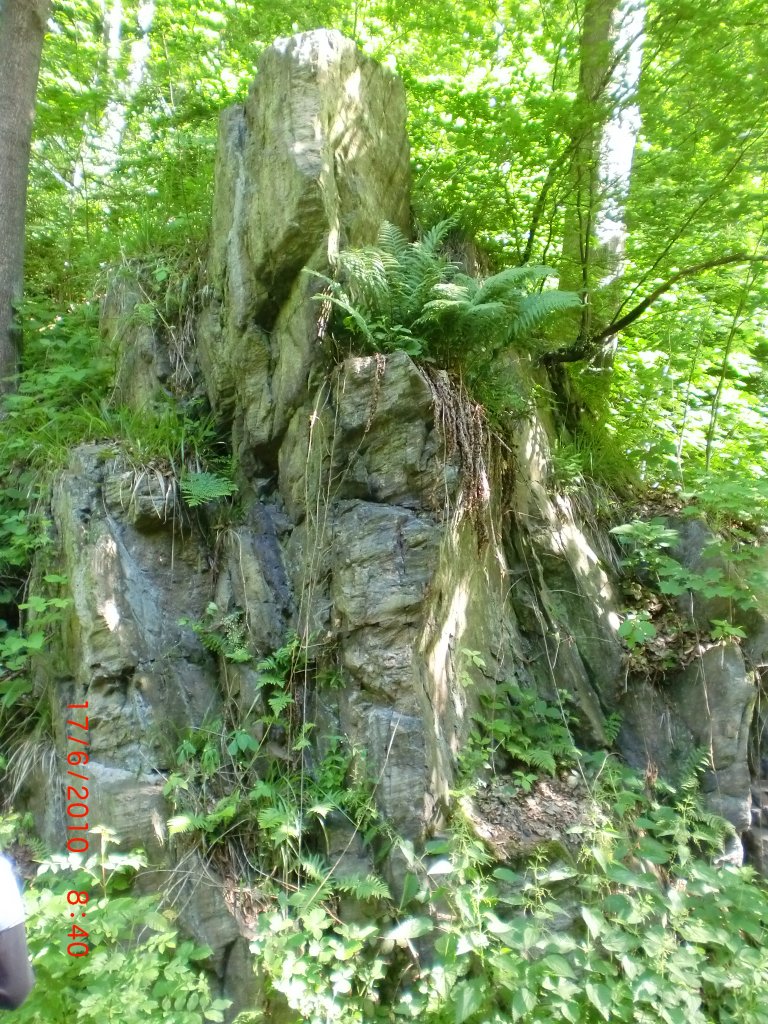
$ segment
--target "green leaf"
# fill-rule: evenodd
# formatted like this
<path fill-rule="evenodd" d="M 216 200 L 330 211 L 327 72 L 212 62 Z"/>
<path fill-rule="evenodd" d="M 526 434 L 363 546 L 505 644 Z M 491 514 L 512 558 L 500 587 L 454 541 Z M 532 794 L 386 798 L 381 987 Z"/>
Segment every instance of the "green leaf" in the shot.
<path fill-rule="evenodd" d="M 529 1015 L 533 1014 L 538 1002 L 536 995 L 531 989 L 524 985 L 519 985 L 515 990 L 512 1000 L 511 1006 L 514 1020 L 516 1021 L 529 1019 Z"/>
<path fill-rule="evenodd" d="M 194 508 L 211 501 L 230 496 L 238 490 L 234 482 L 220 475 L 204 471 L 197 472 L 185 472 L 180 481 L 180 490 L 188 506 Z"/>
<path fill-rule="evenodd" d="M 611 991 L 609 987 L 603 984 L 597 984 L 590 982 L 586 982 L 585 987 L 586 994 L 591 1004 L 595 1007 L 605 1020 L 611 1020 L 611 1006 L 612 1000 Z"/>
<path fill-rule="evenodd" d="M 566 958 L 558 954 L 550 954 L 543 958 L 541 964 L 542 968 L 552 975 L 573 980 L 576 980 L 577 976 L 572 966 Z"/>
<path fill-rule="evenodd" d="M 35 632 L 25 638 L 25 646 L 31 651 L 40 651 L 43 649 L 45 642 L 45 634 L 41 632 Z"/>
<path fill-rule="evenodd" d="M 485 980 L 478 977 L 458 982 L 453 991 L 454 1011 L 454 1024 L 462 1024 L 475 1013 L 479 1010 L 483 1003 L 486 986 Z"/>
<path fill-rule="evenodd" d="M 605 920 L 602 915 L 586 906 L 580 907 L 580 914 L 586 925 L 590 935 L 593 939 L 599 937 L 606 925 Z"/>
<path fill-rule="evenodd" d="M 403 881 L 402 892 L 399 907 L 401 910 L 405 907 L 418 895 L 421 890 L 421 881 L 417 875 L 410 871 L 405 874 Z"/>
<path fill-rule="evenodd" d="M 650 837 L 643 837 L 638 844 L 637 849 L 637 855 L 655 864 L 663 864 L 668 862 L 670 858 L 670 854 L 667 848 L 656 840 Z"/>

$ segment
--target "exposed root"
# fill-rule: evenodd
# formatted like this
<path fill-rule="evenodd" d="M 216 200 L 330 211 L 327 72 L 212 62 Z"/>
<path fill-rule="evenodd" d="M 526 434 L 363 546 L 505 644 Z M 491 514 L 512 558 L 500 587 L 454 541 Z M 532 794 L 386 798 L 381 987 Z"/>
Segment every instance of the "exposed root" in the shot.
<path fill-rule="evenodd" d="M 430 387 L 434 401 L 436 421 L 444 441 L 446 460 L 458 456 L 461 478 L 461 487 L 457 512 L 459 518 L 467 515 L 478 530 L 481 539 L 487 535 L 486 520 L 491 498 L 491 479 L 494 475 L 493 468 L 501 453 L 501 441 L 490 431 L 483 406 L 471 398 L 462 382 L 452 379 L 444 370 L 422 365 L 420 371 Z"/>

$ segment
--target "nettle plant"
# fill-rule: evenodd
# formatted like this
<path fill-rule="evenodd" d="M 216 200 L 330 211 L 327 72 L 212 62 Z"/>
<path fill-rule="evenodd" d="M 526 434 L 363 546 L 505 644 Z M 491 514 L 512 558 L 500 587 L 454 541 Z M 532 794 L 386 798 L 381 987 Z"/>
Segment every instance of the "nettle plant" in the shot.
<path fill-rule="evenodd" d="M 178 1024 L 199 1024 L 222 1021 L 230 1000 L 215 998 L 203 968 L 212 950 L 178 937 L 173 910 L 161 907 L 158 896 L 135 896 L 131 890 L 133 880 L 146 863 L 141 853 L 121 854 L 111 851 L 114 835 L 102 827 L 101 851 L 86 857 L 77 854 L 42 856 L 39 849 L 32 852 L 39 863 L 37 878 L 26 887 L 27 932 L 36 983 L 26 1003 L 12 1015 L 17 1024 L 65 1024 L 74 1020 L 87 1024 L 135 1024 L 171 1020 Z M 88 894 L 86 918 L 81 922 L 88 931 L 90 955 L 73 958 L 66 953 L 66 934 L 71 925 L 66 894 L 72 890 Z M 18 816 L 0 820 L 3 844 L 13 837 L 29 848 L 29 839 Z"/>
<path fill-rule="evenodd" d="M 460 822 L 449 838 L 428 842 L 420 858 L 409 843 L 398 844 L 405 870 L 398 902 L 381 891 L 367 899 L 367 911 L 347 923 L 305 889 L 284 895 L 258 917 L 252 946 L 262 978 L 288 1005 L 287 1020 L 354 1024 L 416 1020 L 431 1024 L 556 1024 L 595 1024 L 601 1020 L 642 1024 L 758 1024 L 768 1011 L 768 897 L 749 869 L 710 866 L 730 828 L 701 809 L 691 777 L 676 789 L 661 782 L 652 787 L 609 755 L 599 753 L 578 759 L 592 799 L 593 816 L 577 829 L 580 851 L 570 860 L 561 847 L 554 859 L 544 853 L 514 867 L 494 864 L 487 850 Z"/>
<path fill-rule="evenodd" d="M 511 771 L 517 785 L 528 790 L 536 776 L 543 771 L 553 776 L 557 770 L 573 764 L 578 753 L 569 728 L 570 717 L 566 708 L 567 694 L 560 694 L 560 705 L 543 700 L 533 689 L 525 689 L 513 680 L 496 685 L 492 693 L 482 693 L 479 698 L 479 709 L 473 716 L 474 725 L 470 734 L 468 748 L 462 760 L 462 775 L 471 779 L 480 768 Z"/>
<path fill-rule="evenodd" d="M 702 558 L 706 560 L 700 569 L 688 569 L 670 554 L 670 549 L 679 541 L 679 532 L 668 525 L 665 519 L 659 517 L 646 521 L 636 520 L 613 528 L 610 532 L 617 537 L 624 550 L 622 565 L 644 580 L 661 595 L 676 597 L 688 592 L 707 599 L 725 598 L 738 612 L 758 608 L 768 586 L 768 577 L 762 552 L 755 546 L 754 539 L 742 531 L 730 538 L 716 535 L 702 551 Z M 627 613 L 618 633 L 632 649 L 640 647 L 656 636 L 656 630 L 646 609 Z M 744 638 L 744 630 L 726 619 L 713 619 L 711 635 L 714 641 Z"/>
<path fill-rule="evenodd" d="M 237 613 L 222 616 L 211 606 L 218 621 L 207 620 L 196 629 L 206 647 L 231 663 L 253 663 L 254 700 L 246 709 L 229 700 L 225 715 L 185 734 L 175 753 L 176 766 L 164 787 L 177 812 L 169 821 L 170 835 L 184 837 L 220 868 L 228 864 L 239 878 L 272 877 L 277 885 L 295 888 L 308 879 L 315 885 L 318 898 L 327 898 L 333 889 L 324 856 L 327 846 L 327 825 L 330 820 L 343 820 L 369 843 L 380 831 L 370 785 L 366 782 L 363 754 L 350 750 L 339 737 L 324 737 L 322 757 L 310 754 L 313 723 L 303 720 L 295 692 L 322 676 L 311 656 L 311 645 L 294 633 L 283 646 L 257 662 L 248 650 L 245 624 Z M 362 892 L 379 885 L 377 879 L 359 879 Z"/>
<path fill-rule="evenodd" d="M 422 1024 L 595 1024 L 600 1020 L 646 1024 L 759 1024 L 768 1012 L 768 897 L 749 869 L 710 866 L 732 829 L 700 808 L 696 776 L 707 760 L 694 751 L 677 787 L 638 776 L 607 753 L 580 754 L 570 738 L 567 712 L 511 682 L 499 687 L 480 703 L 467 762 L 476 776 L 478 759 L 500 773 L 524 769 L 531 776 L 575 766 L 584 782 L 586 812 L 570 844 L 551 844 L 520 864 L 497 864 L 459 811 L 446 837 L 426 843 L 421 851 L 384 828 L 373 811 L 375 787 L 361 779 L 341 741 L 331 741 L 315 763 L 304 757 L 312 724 L 298 719 L 294 693 L 313 670 L 305 643 L 293 636 L 273 655 L 256 663 L 258 698 L 250 710 L 183 737 L 167 789 L 178 810 L 170 830 L 199 844 L 213 863 L 231 870 L 259 894 L 251 948 L 267 1004 L 242 1014 L 238 1024 L 249 1024 L 277 1012 L 287 1023 L 366 1024 L 418 1021 Z M 398 851 L 398 894 L 374 874 L 349 878 L 326 854 L 323 829 L 343 817 L 350 834 L 361 833 L 370 846 Z M 217 650 L 224 659 L 237 660 L 238 647 Z M 480 656 L 467 651 L 474 665 L 483 667 Z"/>

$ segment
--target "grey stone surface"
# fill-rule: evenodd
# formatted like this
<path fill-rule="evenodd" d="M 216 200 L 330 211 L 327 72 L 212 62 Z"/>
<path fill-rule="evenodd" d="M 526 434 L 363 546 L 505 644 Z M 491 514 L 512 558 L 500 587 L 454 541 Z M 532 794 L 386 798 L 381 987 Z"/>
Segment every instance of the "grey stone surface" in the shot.
<path fill-rule="evenodd" d="M 192 632 L 178 623 L 183 617 L 200 618 L 209 598 L 208 557 L 199 535 L 175 530 L 173 521 L 151 533 L 138 529 L 129 502 L 125 508 L 105 495 L 106 484 L 125 473 L 97 446 L 86 446 L 74 452 L 68 470 L 60 476 L 54 493 L 53 514 L 57 526 L 61 573 L 67 576 L 71 603 L 62 617 L 59 656 L 39 665 L 42 674 L 52 671 L 68 680 L 72 703 L 88 699 L 93 724 L 90 731 L 91 754 L 106 766 L 142 773 L 168 764 L 173 731 L 201 721 L 218 703 L 212 672 L 213 662 Z"/>
<path fill-rule="evenodd" d="M 409 155 L 405 127 L 404 86 L 393 74 L 360 53 L 353 43 L 337 32 L 316 31 L 277 41 L 261 58 L 259 71 L 245 105 L 246 126 L 245 161 L 251 179 L 246 214 L 248 243 L 258 298 L 267 318 L 279 308 L 298 274 L 322 245 L 331 258 L 342 246 L 358 245 L 373 241 L 383 218 L 409 229 Z"/>
<path fill-rule="evenodd" d="M 333 574 L 331 584 L 331 596 L 335 612 L 334 626 L 343 631 L 367 625 L 387 625 L 418 614 L 437 566 L 440 536 L 435 525 L 405 509 L 362 502 L 342 502 L 334 523 Z"/>
<path fill-rule="evenodd" d="M 741 649 L 733 643 L 704 649 L 684 670 L 667 674 L 663 690 L 645 683 L 634 686 L 621 705 L 623 717 L 619 745 L 630 764 L 642 771 L 650 765 L 673 783 L 679 782 L 682 770 L 690 770 L 695 751 L 703 751 L 708 757 L 709 767 L 701 781 L 705 805 L 713 812 L 727 819 L 740 834 L 751 826 L 751 782 L 748 761 L 748 744 L 756 693 L 753 675 L 747 671 Z"/>
<path fill-rule="evenodd" d="M 768 603 L 768 590 L 765 582 L 768 578 L 768 552 L 762 546 L 752 546 L 748 552 L 750 557 L 746 562 L 730 561 L 717 548 L 715 535 L 703 520 L 698 518 L 669 518 L 669 525 L 678 532 L 678 541 L 669 552 L 686 569 L 694 573 L 713 571 L 720 574 L 723 584 L 742 588 L 746 581 L 745 572 L 749 571 L 756 586 L 754 607 L 749 607 L 745 600 L 739 601 L 730 596 L 707 596 L 699 590 L 686 592 L 678 597 L 677 602 L 682 614 L 705 633 L 711 632 L 713 620 L 724 620 L 742 628 L 747 635 L 742 649 L 752 669 L 768 668 L 768 615 L 765 610 Z M 758 580 L 762 573 L 762 583 Z"/>
<path fill-rule="evenodd" d="M 658 769 L 669 782 L 677 785 L 697 746 L 697 740 L 678 712 L 674 704 L 674 696 L 646 681 L 633 679 L 619 707 L 622 719 L 618 745 L 627 762 L 638 771 L 643 772 L 649 767 Z"/>
<path fill-rule="evenodd" d="M 604 742 L 604 717 L 614 709 L 624 687 L 625 673 L 622 644 L 618 636 L 620 604 L 615 581 L 596 552 L 599 545 L 592 536 L 591 524 L 577 512 L 578 506 L 568 497 L 554 493 L 549 485 L 551 459 L 545 421 L 536 415 L 521 425 L 517 443 L 517 474 L 511 510 L 514 519 L 509 531 L 507 550 L 511 580 L 508 597 L 526 641 L 532 676 L 542 692 L 552 694 L 560 687 L 574 695 L 579 731 L 587 742 Z M 589 501 L 582 506 L 589 512 Z"/>
<path fill-rule="evenodd" d="M 240 930 L 234 917 L 226 907 L 223 883 L 196 854 L 190 853 L 176 865 L 165 886 L 165 900 L 178 914 L 178 921 L 180 928 L 202 946 L 206 945 L 212 948 L 212 967 L 219 976 L 224 975 L 227 959 L 233 944 L 240 938 Z"/>
<path fill-rule="evenodd" d="M 750 726 L 756 695 L 753 676 L 747 672 L 741 650 L 735 643 L 717 646 L 705 651 L 680 675 L 670 681 L 678 714 L 693 735 L 696 745 L 710 751 L 712 769 L 705 775 L 702 785 L 707 807 L 729 820 L 740 833 L 751 826 L 751 802 L 750 779 L 747 756 Z"/>
<path fill-rule="evenodd" d="M 102 334 L 116 360 L 117 372 L 113 397 L 119 402 L 139 410 L 153 406 L 166 392 L 173 370 L 168 347 L 163 342 L 155 320 L 153 305 L 136 276 L 124 269 L 113 278 L 102 302 L 100 322 Z"/>
<path fill-rule="evenodd" d="M 326 271 L 341 247 L 372 243 L 384 219 L 409 231 L 409 150 L 405 127 L 406 109 L 402 83 L 337 32 L 315 31 L 278 41 L 261 56 L 258 74 L 244 106 L 225 111 L 220 118 L 209 276 L 213 295 L 199 322 L 200 363 L 212 404 L 233 419 L 233 446 L 241 455 L 253 448 L 269 460 L 272 440 L 283 435 L 296 408 L 307 399 L 308 381 L 321 355 L 317 334 L 318 307 L 312 299 L 322 284 L 306 270 Z"/>
<path fill-rule="evenodd" d="M 124 769 L 106 766 L 92 759 L 87 766 L 89 821 L 90 826 L 104 825 L 116 834 L 117 849 L 127 852 L 142 848 L 155 861 L 164 859 L 163 849 L 167 836 L 166 822 L 170 811 L 163 795 L 164 778 L 157 773 L 142 775 Z M 79 785 L 76 779 L 64 776 L 64 784 Z"/>
<path fill-rule="evenodd" d="M 768 827 L 754 827 L 746 833 L 744 846 L 747 862 L 764 877 L 768 877 Z"/>
<path fill-rule="evenodd" d="M 264 1005 L 265 996 L 263 983 L 254 970 L 254 959 L 250 952 L 248 941 L 242 937 L 237 937 L 230 946 L 226 958 L 223 977 L 223 996 L 233 1001 L 228 1013 L 229 1019 L 236 1018 L 238 1014 L 253 1011 L 254 1007 Z M 274 1007 L 270 1007 L 269 1021 L 273 1024 L 277 1024 L 281 1019 Z M 286 1022 L 292 1020 L 287 1007 L 283 1007 L 283 1018 Z"/>

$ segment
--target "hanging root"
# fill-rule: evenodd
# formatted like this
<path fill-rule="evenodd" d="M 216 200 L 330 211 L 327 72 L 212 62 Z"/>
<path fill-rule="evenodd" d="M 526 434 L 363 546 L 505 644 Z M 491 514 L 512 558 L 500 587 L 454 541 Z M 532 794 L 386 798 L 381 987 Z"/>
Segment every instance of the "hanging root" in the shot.
<path fill-rule="evenodd" d="M 461 484 L 457 510 L 458 519 L 467 514 L 483 539 L 487 534 L 485 519 L 490 505 L 492 467 L 500 453 L 500 441 L 489 429 L 484 407 L 471 398 L 462 382 L 451 378 L 445 371 L 422 365 L 421 371 L 431 390 L 435 407 L 435 419 L 444 441 L 446 460 L 458 456 Z"/>

